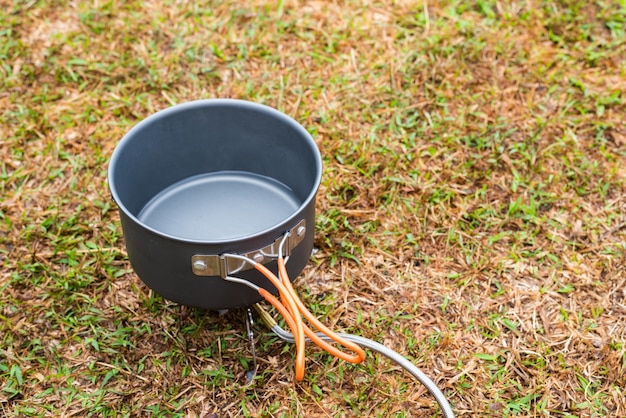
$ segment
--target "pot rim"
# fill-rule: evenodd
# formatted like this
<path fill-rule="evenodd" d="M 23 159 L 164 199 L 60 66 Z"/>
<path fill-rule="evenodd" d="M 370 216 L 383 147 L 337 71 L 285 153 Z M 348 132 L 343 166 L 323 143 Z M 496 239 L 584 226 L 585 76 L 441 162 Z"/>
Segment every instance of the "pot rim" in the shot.
<path fill-rule="evenodd" d="M 322 179 L 322 158 L 318 147 L 311 135 L 305 128 L 292 118 L 279 110 L 266 105 L 241 99 L 221 98 L 201 99 L 182 103 L 162 109 L 148 116 L 133 126 L 116 145 L 109 160 L 107 177 L 110 192 L 119 209 L 136 224 L 158 236 L 175 241 L 193 244 L 216 245 L 254 240 L 275 231 L 282 226 L 292 226 L 298 223 L 305 208 L 315 200 Z M 222 239 L 195 239 L 185 238 L 163 232 L 144 223 L 125 206 L 117 192 L 114 168 L 126 142 L 130 142 L 132 135 L 158 118 L 196 108 L 207 108 L 224 105 L 234 105 L 240 107 L 269 113 L 301 134 L 302 138 L 307 142 L 315 158 L 316 174 L 312 189 L 308 195 L 292 215 L 269 227 L 242 237 Z"/>

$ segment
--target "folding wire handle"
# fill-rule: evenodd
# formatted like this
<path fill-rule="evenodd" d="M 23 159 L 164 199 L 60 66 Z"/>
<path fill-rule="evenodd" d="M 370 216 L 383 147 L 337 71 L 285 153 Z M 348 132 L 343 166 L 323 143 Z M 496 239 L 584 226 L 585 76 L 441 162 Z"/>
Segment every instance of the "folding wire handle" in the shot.
<path fill-rule="evenodd" d="M 279 290 L 280 300 L 276 298 L 268 291 L 247 280 L 227 275 L 224 279 L 228 281 L 243 284 L 255 290 L 279 311 L 291 329 L 296 345 L 296 357 L 295 380 L 300 381 L 304 378 L 305 358 L 305 335 L 311 339 L 318 346 L 332 355 L 351 363 L 357 364 L 365 360 L 365 352 L 359 345 L 342 337 L 325 326 L 312 314 L 308 310 L 300 300 L 292 286 L 286 270 L 283 254 L 283 248 L 289 240 L 289 232 L 279 241 L 277 258 L 279 273 L 278 277 L 263 265 L 251 258 L 236 254 L 224 254 L 223 257 L 236 259 L 250 264 L 267 278 Z M 348 354 L 331 345 L 311 330 L 302 320 L 303 315 L 309 323 L 335 342 L 355 353 L 354 355 Z"/>
<path fill-rule="evenodd" d="M 207 255 L 203 254 L 197 254 L 192 256 L 191 261 L 191 268 L 193 273 L 198 276 L 218 276 L 224 278 L 231 274 L 235 274 L 242 271 L 254 268 L 254 266 L 244 260 L 222 254 L 218 255 L 212 254 Z M 303 219 L 297 224 L 283 235 L 277 238 L 271 243 L 262 248 L 238 255 L 262 264 L 277 259 L 281 247 L 284 255 L 289 256 L 292 250 L 304 240 L 306 233 L 306 221 Z"/>

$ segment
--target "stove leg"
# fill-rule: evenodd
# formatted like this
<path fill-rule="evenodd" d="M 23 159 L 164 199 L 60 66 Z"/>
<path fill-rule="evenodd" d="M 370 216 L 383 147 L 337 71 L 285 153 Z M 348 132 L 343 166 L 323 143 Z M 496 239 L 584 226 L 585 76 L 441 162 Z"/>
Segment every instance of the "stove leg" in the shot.
<path fill-rule="evenodd" d="M 252 357 L 252 369 L 245 372 L 248 383 L 252 382 L 256 374 L 257 368 L 257 363 L 254 336 L 252 327 L 254 323 L 252 312 L 251 308 L 245 308 L 244 313 L 244 320 L 246 324 L 247 335 L 249 340 Z"/>

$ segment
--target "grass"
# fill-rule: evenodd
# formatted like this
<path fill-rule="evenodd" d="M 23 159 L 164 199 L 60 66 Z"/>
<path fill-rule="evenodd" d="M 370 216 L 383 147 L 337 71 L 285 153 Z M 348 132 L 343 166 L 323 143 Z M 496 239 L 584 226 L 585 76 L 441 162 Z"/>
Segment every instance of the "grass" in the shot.
<path fill-rule="evenodd" d="M 234 97 L 268 104 L 294 117 L 314 135 L 324 158 L 324 175 L 318 198 L 315 254 L 296 286 L 309 308 L 335 328 L 381 341 L 415 361 L 444 391 L 459 416 L 525 416 L 590 417 L 626 415 L 625 225 L 626 201 L 626 4 L 622 2 L 547 1 L 309 2 L 119 2 L 0 1 L 0 371 L 0 416 L 273 416 L 440 416 L 437 406 L 423 388 L 387 361 L 372 355 L 362 367 L 344 364 L 312 349 L 306 380 L 293 383 L 293 350 L 256 325 L 260 372 L 252 385 L 245 385 L 248 347 L 240 311 L 220 315 L 171 304 L 148 290 L 135 276 L 126 257 L 117 214 L 106 187 L 106 163 L 117 142 L 130 127 L 153 112 L 173 104 L 199 98 Z"/>

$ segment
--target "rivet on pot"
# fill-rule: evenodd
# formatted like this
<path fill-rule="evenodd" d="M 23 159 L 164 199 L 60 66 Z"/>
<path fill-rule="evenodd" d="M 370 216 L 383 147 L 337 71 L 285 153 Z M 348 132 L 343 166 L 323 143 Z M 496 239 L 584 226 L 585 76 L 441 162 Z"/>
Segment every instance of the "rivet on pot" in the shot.
<path fill-rule="evenodd" d="M 263 254 L 259 253 L 255 253 L 252 258 L 255 262 L 259 263 L 263 262 L 264 258 Z"/>
<path fill-rule="evenodd" d="M 301 226 L 297 229 L 296 233 L 298 237 L 299 237 L 303 236 L 306 231 L 306 227 L 305 226 Z"/>
<path fill-rule="evenodd" d="M 194 260 L 193 267 L 194 269 L 199 271 L 203 271 L 207 269 L 207 264 L 202 260 L 196 260 L 195 262 Z"/>

